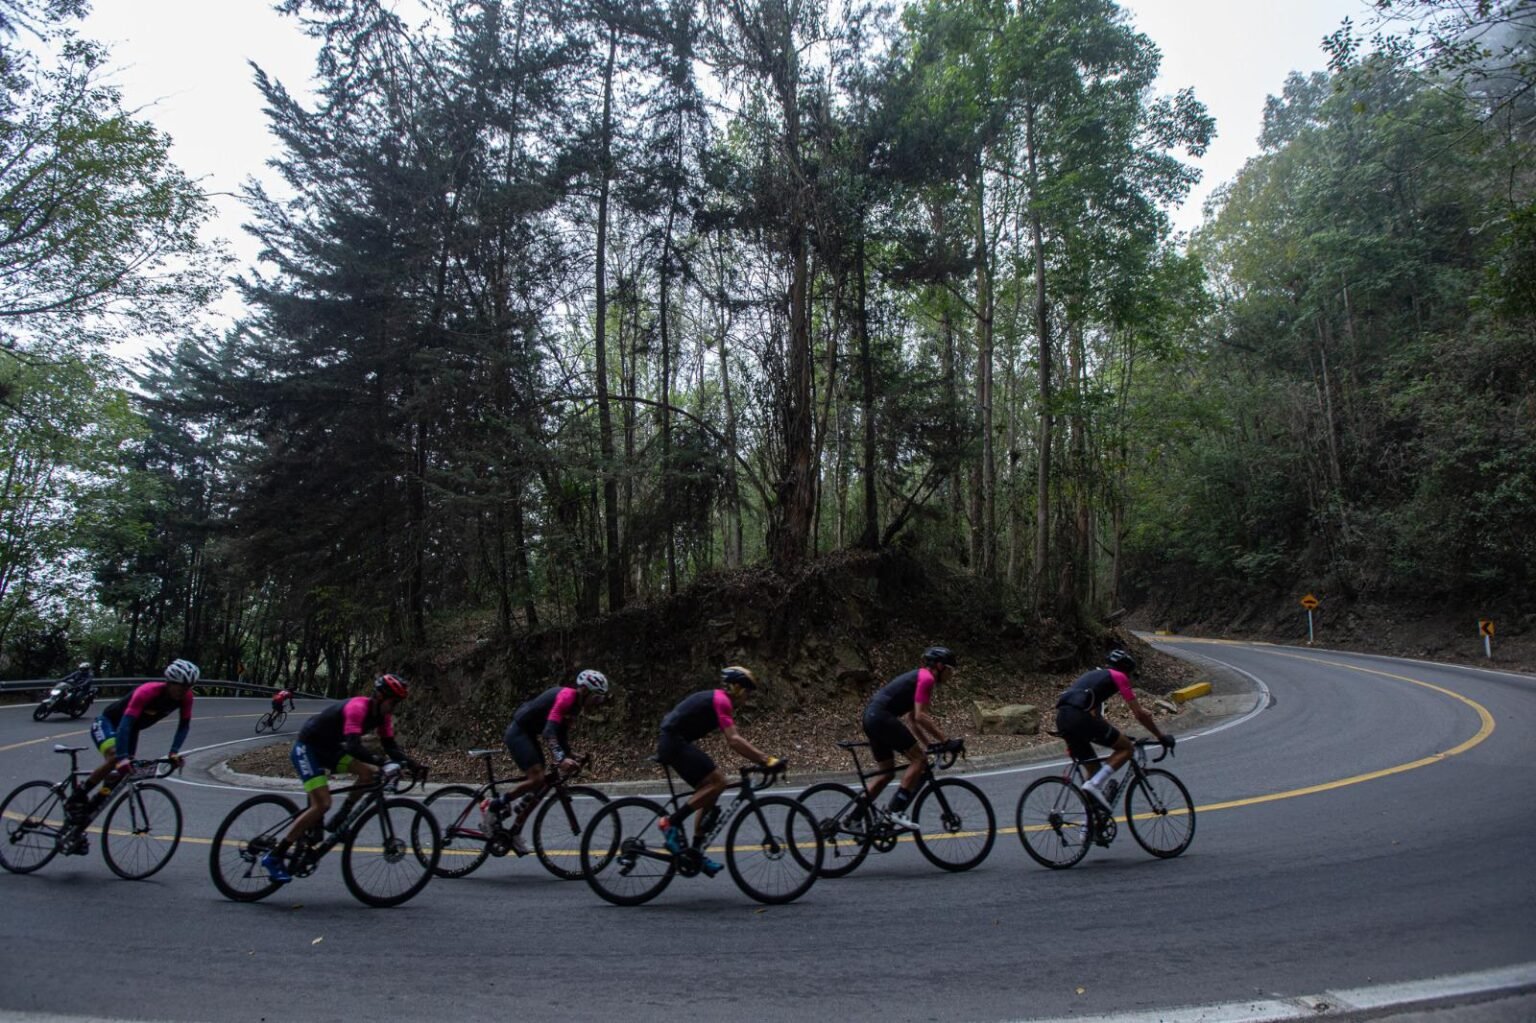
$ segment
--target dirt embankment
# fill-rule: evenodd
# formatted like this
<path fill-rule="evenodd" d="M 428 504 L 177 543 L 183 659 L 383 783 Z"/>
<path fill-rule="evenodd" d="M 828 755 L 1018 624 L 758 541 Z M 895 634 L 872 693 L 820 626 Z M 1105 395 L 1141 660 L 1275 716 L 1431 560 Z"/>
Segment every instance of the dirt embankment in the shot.
<path fill-rule="evenodd" d="M 1144 664 L 1141 685 L 1150 697 L 1191 682 L 1196 672 L 1182 662 L 1150 649 L 1126 632 L 1092 631 L 1029 618 L 992 585 L 929 569 L 908 555 L 889 553 L 823 558 L 790 579 L 753 569 L 705 579 L 675 598 L 509 644 L 471 639 L 416 676 L 418 693 L 399 720 L 403 743 L 432 765 L 434 780 L 481 780 L 484 767 L 464 754 L 469 747 L 500 747 L 502 731 L 517 704 L 585 667 L 602 669 L 614 684 L 613 700 L 572 729 L 572 746 L 593 756 L 586 777 L 599 780 L 653 776 L 658 772 L 649 762 L 661 717 L 683 696 L 715 685 L 720 666 L 744 663 L 767 683 L 757 700 L 738 715 L 743 734 L 763 751 L 784 757 L 802 772 L 848 771 L 852 761 L 835 741 L 863 737 L 859 722 L 865 702 L 885 681 L 916 666 L 923 647 L 939 642 L 955 648 L 962 667 L 936 698 L 935 710 L 948 734 L 965 736 L 972 755 L 1005 753 L 1059 740 L 1046 736 L 981 736 L 973 725 L 974 702 L 1033 704 L 1043 710 L 1047 728 L 1056 694 L 1114 645 L 1129 645 Z M 287 775 L 287 745 L 246 753 L 231 764 L 238 770 Z M 722 765 L 736 762 L 717 735 L 701 743 Z"/>

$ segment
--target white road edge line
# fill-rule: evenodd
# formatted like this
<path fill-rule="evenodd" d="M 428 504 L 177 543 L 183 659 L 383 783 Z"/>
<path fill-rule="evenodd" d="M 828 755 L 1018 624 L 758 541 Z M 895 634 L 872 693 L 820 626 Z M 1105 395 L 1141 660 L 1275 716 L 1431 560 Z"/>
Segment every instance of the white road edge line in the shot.
<path fill-rule="evenodd" d="M 1290 1020 L 1326 1018 L 1361 1012 L 1391 1009 L 1401 1011 L 1474 995 L 1487 996 L 1536 988 L 1536 962 L 1470 973 L 1401 983 L 1329 991 L 1291 998 L 1275 998 L 1093 1016 L 1099 1023 L 1279 1023 Z M 1042 1018 L 1022 1018 L 1016 1023 L 1082 1023 L 1082 1013 L 1069 1016 Z"/>

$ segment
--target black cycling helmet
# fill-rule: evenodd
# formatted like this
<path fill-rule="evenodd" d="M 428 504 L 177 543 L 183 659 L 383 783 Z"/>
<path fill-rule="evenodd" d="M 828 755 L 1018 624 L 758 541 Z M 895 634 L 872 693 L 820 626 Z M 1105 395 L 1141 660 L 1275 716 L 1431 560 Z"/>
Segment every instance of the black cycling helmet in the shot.
<path fill-rule="evenodd" d="M 1106 656 L 1105 663 L 1106 667 L 1123 672 L 1129 675 L 1137 674 L 1137 664 L 1133 656 L 1123 649 L 1114 649 Z"/>
<path fill-rule="evenodd" d="M 924 650 L 922 657 L 923 664 L 930 667 L 944 665 L 954 668 L 958 667 L 957 658 L 950 648 L 943 646 L 932 646 Z"/>
<path fill-rule="evenodd" d="M 752 672 L 747 668 L 740 666 L 729 666 L 721 670 L 721 680 L 723 685 L 737 685 L 749 690 L 756 690 L 757 682 Z"/>

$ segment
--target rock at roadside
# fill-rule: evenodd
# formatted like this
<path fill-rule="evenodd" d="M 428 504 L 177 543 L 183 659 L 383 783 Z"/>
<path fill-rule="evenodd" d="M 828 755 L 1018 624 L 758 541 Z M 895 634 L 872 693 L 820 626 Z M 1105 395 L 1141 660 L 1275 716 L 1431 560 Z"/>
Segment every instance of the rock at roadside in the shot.
<path fill-rule="evenodd" d="M 1038 735 L 1040 723 L 1040 712 L 1034 705 L 1016 704 L 986 704 L 976 700 L 973 704 L 973 717 L 976 733 L 981 734 L 1012 735 Z"/>

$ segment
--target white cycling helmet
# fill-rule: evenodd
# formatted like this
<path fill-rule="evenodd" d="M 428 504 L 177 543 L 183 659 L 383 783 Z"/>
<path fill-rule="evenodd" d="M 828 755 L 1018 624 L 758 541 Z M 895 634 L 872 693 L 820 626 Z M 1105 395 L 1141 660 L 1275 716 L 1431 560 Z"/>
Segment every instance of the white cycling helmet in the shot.
<path fill-rule="evenodd" d="M 196 684 L 200 677 L 200 670 L 196 664 L 184 659 L 176 659 L 164 669 L 164 678 L 170 682 L 191 686 Z"/>
<path fill-rule="evenodd" d="M 609 694 L 610 684 L 605 675 L 599 671 L 588 669 L 579 673 L 575 683 L 577 688 L 605 696 Z"/>

